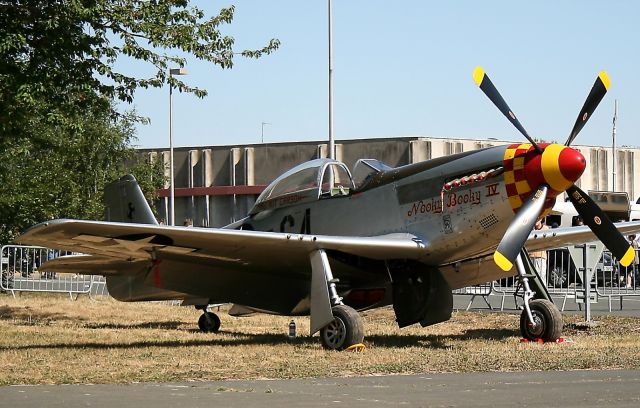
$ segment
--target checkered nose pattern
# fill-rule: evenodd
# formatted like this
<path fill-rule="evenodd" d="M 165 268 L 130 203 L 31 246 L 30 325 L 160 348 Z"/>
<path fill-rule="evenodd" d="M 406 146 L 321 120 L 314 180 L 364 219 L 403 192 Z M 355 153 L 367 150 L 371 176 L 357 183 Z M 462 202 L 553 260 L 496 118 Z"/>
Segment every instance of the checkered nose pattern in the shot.
<path fill-rule="evenodd" d="M 572 148 L 556 144 L 538 144 L 543 151 L 540 155 L 531 144 L 515 144 L 507 147 L 504 157 L 504 178 L 509 202 L 514 212 L 521 207 L 531 193 L 537 189 L 539 185 L 546 184 L 550 188 L 547 197 L 549 204 L 545 209 L 550 209 L 556 196 L 566 190 L 577 181 L 585 169 L 586 161 L 580 152 Z"/>

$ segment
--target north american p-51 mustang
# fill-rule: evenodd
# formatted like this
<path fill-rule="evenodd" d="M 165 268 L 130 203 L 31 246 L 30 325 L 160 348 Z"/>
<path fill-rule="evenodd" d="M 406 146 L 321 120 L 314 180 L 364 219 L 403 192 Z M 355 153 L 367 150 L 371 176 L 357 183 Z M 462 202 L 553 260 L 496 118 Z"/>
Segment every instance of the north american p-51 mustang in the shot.
<path fill-rule="evenodd" d="M 229 314 L 238 315 L 260 312 L 288 315 L 310 315 L 312 335 L 319 331 L 323 347 L 341 350 L 364 341 L 364 328 L 358 311 L 392 304 L 400 328 L 417 323 L 425 326 L 448 320 L 453 309 L 452 290 L 517 274 L 525 293 L 520 327 L 524 338 L 552 341 L 561 337 L 562 318 L 557 308 L 529 283 L 523 248 L 538 250 L 600 239 L 624 266 L 632 262 L 635 252 L 620 233 L 640 232 L 640 222 L 614 225 L 586 193 L 575 185 L 586 165 L 584 157 L 570 146 L 607 91 L 610 79 L 601 71 L 564 145 L 539 143 L 530 137 L 480 66 L 472 73 L 475 83 L 526 138 L 528 143 L 491 147 L 393 168 L 374 159 L 361 159 L 354 167 L 353 176 L 342 162 L 319 158 L 293 168 L 273 181 L 258 198 L 247 217 L 223 228 L 199 228 L 158 225 L 134 178 L 127 176 L 107 187 L 109 221 L 54 220 L 31 227 L 17 241 L 79 252 L 87 255 L 57 258 L 41 268 L 59 272 L 79 272 L 106 275 L 110 295 L 122 301 L 180 299 L 203 310 L 198 324 L 203 331 L 217 332 L 221 319 L 206 308 L 213 303 L 234 303 Z M 566 192 L 587 226 L 531 232 L 536 221 L 548 214 L 557 196 Z"/>

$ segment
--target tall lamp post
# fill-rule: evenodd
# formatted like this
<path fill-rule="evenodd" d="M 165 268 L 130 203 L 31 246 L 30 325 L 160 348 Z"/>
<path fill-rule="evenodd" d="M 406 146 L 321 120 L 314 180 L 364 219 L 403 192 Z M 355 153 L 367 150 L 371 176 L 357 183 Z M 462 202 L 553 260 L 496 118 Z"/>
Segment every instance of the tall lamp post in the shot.
<path fill-rule="evenodd" d="M 335 145 L 333 131 L 333 85 L 332 81 L 333 71 L 333 49 L 332 26 L 332 0 L 328 0 L 328 89 L 328 93 L 329 105 L 328 109 L 329 129 L 329 136 L 328 153 L 327 157 L 331 159 L 335 159 Z"/>
<path fill-rule="evenodd" d="M 616 125 L 618 105 L 617 98 L 614 102 L 614 114 L 613 118 L 612 139 L 612 188 L 611 190 L 615 192 L 616 190 Z"/>
<path fill-rule="evenodd" d="M 174 167 L 173 133 L 172 118 L 172 88 L 171 77 L 174 75 L 187 75 L 187 71 L 186 68 L 175 68 L 169 70 L 170 81 L 169 84 L 169 133 L 170 155 L 170 225 L 175 226 L 175 190 Z"/>

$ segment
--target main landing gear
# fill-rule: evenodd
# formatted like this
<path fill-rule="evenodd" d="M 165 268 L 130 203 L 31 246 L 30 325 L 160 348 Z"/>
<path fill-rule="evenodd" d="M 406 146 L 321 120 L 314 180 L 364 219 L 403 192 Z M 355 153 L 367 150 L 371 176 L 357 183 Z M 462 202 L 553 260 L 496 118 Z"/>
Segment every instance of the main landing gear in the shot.
<path fill-rule="evenodd" d="M 198 326 L 202 332 L 209 333 L 216 333 L 219 331 L 221 323 L 220 318 L 214 313 L 207 310 L 207 305 L 203 306 L 196 306 L 196 309 L 203 310 L 203 313 L 200 317 L 198 321 Z"/>
<path fill-rule="evenodd" d="M 530 302 L 529 305 L 533 321 L 532 325 L 526 310 L 521 314 L 520 323 L 520 327 L 523 338 L 532 341 L 536 341 L 541 338 L 544 342 L 555 341 L 561 337 L 563 323 L 562 322 L 562 317 L 557 307 L 551 302 L 545 299 L 538 299 Z"/>
<path fill-rule="evenodd" d="M 337 291 L 336 286 L 338 279 L 334 279 L 326 253 L 322 248 L 309 254 L 312 268 L 310 313 L 311 317 L 311 335 L 319 331 L 321 343 L 325 349 L 336 350 L 344 350 L 352 346 L 362 343 L 364 336 L 363 322 L 358 312 L 351 307 L 344 305 Z"/>
<path fill-rule="evenodd" d="M 518 272 L 518 279 L 524 290 L 524 309 L 520 318 L 520 328 L 522 337 L 530 341 L 536 341 L 541 340 L 545 342 L 554 342 L 560 338 L 562 333 L 563 323 L 561 314 L 557 307 L 551 302 L 547 291 L 534 268 L 528 261 L 525 265 L 524 259 L 529 260 L 528 255 L 524 249 L 516 260 L 516 264 Z M 529 280 L 532 277 L 532 282 L 536 288 L 536 292 L 532 291 Z M 538 293 L 541 298 L 533 300 L 536 293 Z"/>
<path fill-rule="evenodd" d="M 364 338 L 364 329 L 362 320 L 358 312 L 352 308 L 343 304 L 339 304 L 331 308 L 334 320 L 325 326 L 320 331 L 320 337 L 322 346 L 327 349 L 336 350 L 343 350 L 353 345 L 361 343 Z"/>

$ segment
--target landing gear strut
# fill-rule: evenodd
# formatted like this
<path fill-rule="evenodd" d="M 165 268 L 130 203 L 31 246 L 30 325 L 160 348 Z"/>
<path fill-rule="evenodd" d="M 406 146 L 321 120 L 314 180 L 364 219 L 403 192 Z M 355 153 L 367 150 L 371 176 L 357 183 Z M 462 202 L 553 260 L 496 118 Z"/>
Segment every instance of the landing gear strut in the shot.
<path fill-rule="evenodd" d="M 209 333 L 218 333 L 221 323 L 220 318 L 214 313 L 207 310 L 207 306 L 196 306 L 196 309 L 203 310 L 203 314 L 200 317 L 198 321 L 198 326 L 202 332 Z"/>
<path fill-rule="evenodd" d="M 523 338 L 532 341 L 541 340 L 545 342 L 553 342 L 559 339 L 562 333 L 563 323 L 561 314 L 557 307 L 549 299 L 548 293 L 541 282 L 537 273 L 530 263 L 525 264 L 523 260 L 524 256 L 528 259 L 528 254 L 523 249 L 516 259 L 516 264 L 518 272 L 518 278 L 524 290 L 524 309 L 521 315 L 520 322 L 520 328 Z M 536 292 L 532 291 L 528 278 L 532 278 L 538 292 L 541 292 L 542 299 L 534 299 Z"/>
<path fill-rule="evenodd" d="M 356 310 L 343 304 L 342 299 L 337 293 L 336 284 L 338 280 L 333 278 L 327 255 L 321 248 L 311 254 L 312 273 L 311 292 L 311 335 L 320 330 L 321 343 L 325 349 L 342 350 L 362 342 L 364 338 L 364 332 L 362 319 Z"/>

